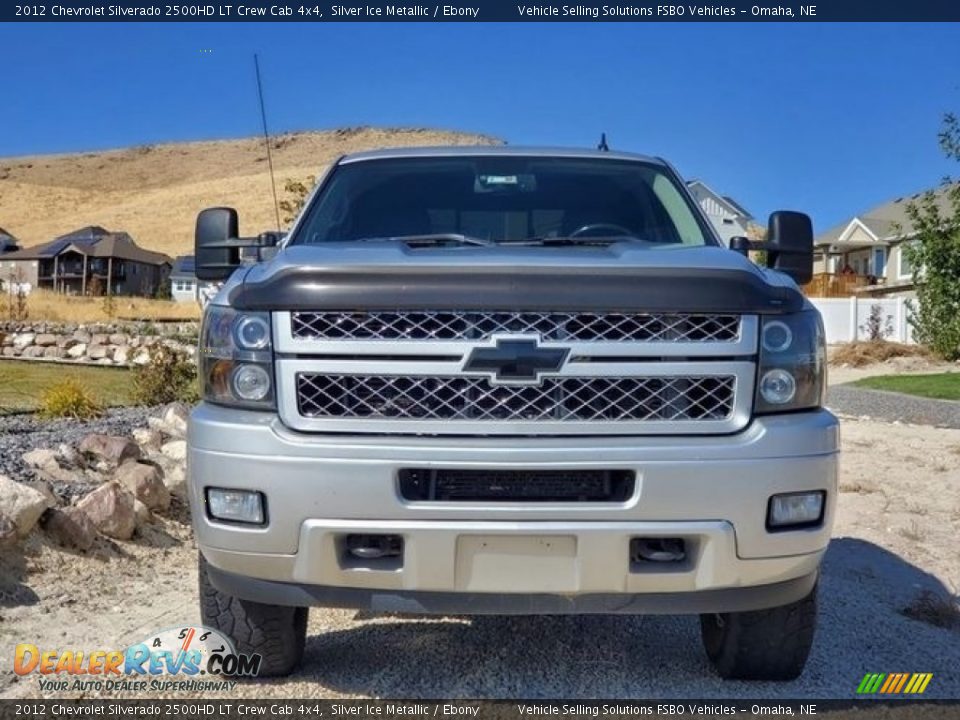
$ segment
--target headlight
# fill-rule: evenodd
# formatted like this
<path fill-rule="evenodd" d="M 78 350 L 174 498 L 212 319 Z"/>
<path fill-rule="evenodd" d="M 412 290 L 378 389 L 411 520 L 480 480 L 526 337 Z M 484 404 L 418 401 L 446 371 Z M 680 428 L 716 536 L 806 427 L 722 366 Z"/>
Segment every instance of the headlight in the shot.
<path fill-rule="evenodd" d="M 243 313 L 224 306 L 209 305 L 205 310 L 200 344 L 200 361 L 204 400 L 219 404 L 256 409 L 273 409 L 275 405 L 270 317 L 268 313 Z"/>
<path fill-rule="evenodd" d="M 823 405 L 826 385 L 826 356 L 825 341 L 821 318 L 814 309 L 794 314 L 763 319 L 761 326 L 761 343 L 757 380 L 756 413 L 772 413 L 803 409 L 817 408 Z"/>

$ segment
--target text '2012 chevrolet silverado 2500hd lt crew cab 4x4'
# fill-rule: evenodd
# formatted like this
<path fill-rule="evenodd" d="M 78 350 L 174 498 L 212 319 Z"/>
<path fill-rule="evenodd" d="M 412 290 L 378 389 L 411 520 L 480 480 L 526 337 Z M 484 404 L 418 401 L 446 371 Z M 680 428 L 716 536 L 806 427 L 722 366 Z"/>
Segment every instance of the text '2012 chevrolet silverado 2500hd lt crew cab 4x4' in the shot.
<path fill-rule="evenodd" d="M 838 423 L 824 407 L 825 353 L 821 319 L 797 288 L 812 272 L 812 227 L 807 215 L 773 212 L 764 244 L 740 238 L 725 248 L 673 169 L 664 161 L 621 152 L 459 147 L 369 152 L 341 157 L 320 182 L 289 233 L 240 238 L 236 211 L 218 207 L 201 212 L 196 225 L 197 275 L 224 284 L 205 310 L 200 351 L 203 402 L 192 412 L 188 445 L 190 496 L 197 541 L 203 622 L 232 636 L 241 651 L 262 654 L 261 674 L 288 674 L 301 660 L 309 605 L 411 613 L 486 614 L 699 613 L 706 654 L 722 677 L 787 680 L 801 673 L 813 639 L 819 564 L 829 541 L 836 495 Z M 745 256 L 762 245 L 768 267 L 759 267 Z"/>

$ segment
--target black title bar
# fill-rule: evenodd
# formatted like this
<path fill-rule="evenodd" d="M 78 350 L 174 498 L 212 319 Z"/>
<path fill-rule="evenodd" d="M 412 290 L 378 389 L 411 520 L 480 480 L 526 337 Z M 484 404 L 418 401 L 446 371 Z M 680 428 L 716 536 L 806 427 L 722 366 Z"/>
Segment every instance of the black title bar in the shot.
<path fill-rule="evenodd" d="M 525 0 L 469 0 L 445 3 L 423 2 L 344 1 L 335 3 L 304 0 L 285 2 L 242 1 L 153 3 L 136 0 L 62 0 L 58 2 L 3 4 L 0 8 L 0 22 L 235 22 L 261 21 L 282 22 L 717 22 L 843 22 L 850 21 L 881 22 L 960 21 L 960 0 L 833 0 L 775 3 L 744 0 L 707 2 L 695 1 L 675 4 L 651 2 L 529 2 Z"/>

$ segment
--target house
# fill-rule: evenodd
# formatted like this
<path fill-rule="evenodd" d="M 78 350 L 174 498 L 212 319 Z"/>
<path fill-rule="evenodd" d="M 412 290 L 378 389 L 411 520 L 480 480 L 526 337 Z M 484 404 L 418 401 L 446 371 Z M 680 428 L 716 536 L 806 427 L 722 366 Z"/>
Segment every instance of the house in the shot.
<path fill-rule="evenodd" d="M 179 302 L 198 302 L 199 294 L 198 281 L 195 274 L 195 256 L 180 256 L 175 258 L 170 276 L 172 300 Z"/>
<path fill-rule="evenodd" d="M 709 218 L 712 224 L 725 243 L 729 245 L 731 238 L 739 236 L 748 236 L 749 227 L 753 221 L 753 216 L 729 196 L 722 196 L 715 192 L 701 180 L 694 179 L 687 182 L 688 189 Z"/>
<path fill-rule="evenodd" d="M 10 233 L 1 227 L 0 228 L 0 255 L 20 249 L 18 240 Z"/>
<path fill-rule="evenodd" d="M 171 260 L 167 255 L 141 249 L 126 232 L 110 232 L 100 226 L 89 226 L 59 237 L 47 243 L 6 253 L 0 256 L 0 279 L 39 288 L 48 288 L 60 293 L 77 295 L 96 294 L 132 295 L 151 296 L 166 281 L 170 271 Z"/>
<path fill-rule="evenodd" d="M 814 243 L 814 279 L 805 289 L 808 295 L 825 297 L 858 294 L 873 296 L 885 295 L 909 297 L 913 295 L 913 269 L 903 248 L 913 233 L 912 223 L 907 213 L 908 204 L 920 201 L 924 193 L 920 192 L 909 196 L 902 196 L 854 216 L 816 237 Z M 948 192 L 950 185 L 935 190 L 935 202 L 943 212 L 950 212 Z"/>

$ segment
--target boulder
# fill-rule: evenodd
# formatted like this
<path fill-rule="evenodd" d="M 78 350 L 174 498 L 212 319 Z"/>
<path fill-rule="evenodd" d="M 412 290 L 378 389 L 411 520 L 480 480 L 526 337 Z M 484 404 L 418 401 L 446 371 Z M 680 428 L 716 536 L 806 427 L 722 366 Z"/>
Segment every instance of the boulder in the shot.
<path fill-rule="evenodd" d="M 111 349 L 107 346 L 95 344 L 90 344 L 87 349 L 87 356 L 92 360 L 109 359 L 112 354 Z"/>
<path fill-rule="evenodd" d="M 170 504 L 170 494 L 162 479 L 163 475 L 160 469 L 153 465 L 129 461 L 118 466 L 113 479 L 125 488 L 150 509 L 162 511 L 168 509 Z"/>
<path fill-rule="evenodd" d="M 55 498 L 39 489 L 16 482 L 4 475 L 0 475 L 0 515 L 6 516 L 13 524 L 19 537 L 25 537 L 32 529 L 42 514 L 49 508 L 55 506 Z"/>
<path fill-rule="evenodd" d="M 133 438 L 141 448 L 141 450 L 148 453 L 159 452 L 163 442 L 163 436 L 160 430 L 153 428 L 138 428 L 132 431 Z"/>
<path fill-rule="evenodd" d="M 188 496 L 185 468 L 182 463 L 171 463 L 164 469 L 163 481 L 171 495 L 186 501 Z"/>
<path fill-rule="evenodd" d="M 132 536 L 136 526 L 136 521 L 134 503 L 134 496 L 115 482 L 107 482 L 81 499 L 76 506 L 85 513 L 102 534 L 115 539 L 126 540 Z"/>
<path fill-rule="evenodd" d="M 79 331 L 73 334 L 73 338 L 79 343 L 85 345 L 91 343 L 91 335 L 84 331 Z"/>
<path fill-rule="evenodd" d="M 3 356 L 8 357 L 12 357 L 17 356 L 19 352 L 20 352 L 18 348 L 11 346 L 5 346 L 2 350 Z"/>
<path fill-rule="evenodd" d="M 61 467 L 70 467 L 82 469 L 87 468 L 87 463 L 82 453 L 72 446 L 65 443 L 60 443 L 56 450 L 58 460 Z"/>
<path fill-rule="evenodd" d="M 176 438 L 182 439 L 186 437 L 188 420 L 190 409 L 185 403 L 179 402 L 175 402 L 170 404 L 166 407 L 162 416 L 164 423 L 170 430 L 169 435 Z"/>
<path fill-rule="evenodd" d="M 141 456 L 140 448 L 131 439 L 124 437 L 99 434 L 90 434 L 83 438 L 78 448 L 81 452 L 90 454 L 112 465 L 118 465 L 127 460 L 138 460 Z"/>
<path fill-rule="evenodd" d="M 129 363 L 130 359 L 130 349 L 126 346 L 117 346 L 113 354 L 113 359 L 115 363 L 125 365 Z"/>
<path fill-rule="evenodd" d="M 57 336 L 49 333 L 35 335 L 34 344 L 36 345 L 45 347 L 52 346 L 56 346 L 57 342 Z"/>
<path fill-rule="evenodd" d="M 89 342 L 92 345 L 105 345 L 109 343 L 109 336 L 106 334 L 93 334 Z"/>
<path fill-rule="evenodd" d="M 67 351 L 67 355 L 72 358 L 82 358 L 86 354 L 88 346 L 84 343 L 80 343 L 78 342 L 70 347 Z"/>
<path fill-rule="evenodd" d="M 45 348 L 39 346 L 33 345 L 24 348 L 22 352 L 23 357 L 37 358 L 44 356 Z"/>
<path fill-rule="evenodd" d="M 126 345 L 129 339 L 128 335 L 120 333 L 110 334 L 108 339 L 110 344 L 117 345 Z"/>
<path fill-rule="evenodd" d="M 62 348 L 67 349 L 71 348 L 76 345 L 79 344 L 79 340 L 72 336 L 60 336 L 57 341 L 57 346 Z"/>
<path fill-rule="evenodd" d="M 45 530 L 52 539 L 61 545 L 86 550 L 92 546 L 97 536 L 97 528 L 87 513 L 78 507 L 72 506 L 60 510 L 54 509 L 49 513 L 43 524 Z"/>
<path fill-rule="evenodd" d="M 25 348 L 33 344 L 36 336 L 34 333 L 21 333 L 14 336 L 13 342 L 13 346 L 20 349 Z"/>
<path fill-rule="evenodd" d="M 65 357 L 65 349 L 55 346 L 49 346 L 44 348 L 43 357 L 48 358 L 55 359 L 59 359 Z"/>
<path fill-rule="evenodd" d="M 169 459 L 177 461 L 185 461 L 186 459 L 187 448 L 185 440 L 173 440 L 164 444 L 161 448 L 161 453 Z"/>
<path fill-rule="evenodd" d="M 142 350 L 133 357 L 132 362 L 134 365 L 143 366 L 149 364 L 150 360 L 149 352 L 145 350 Z"/>
<path fill-rule="evenodd" d="M 30 467 L 42 469 L 54 468 L 59 469 L 58 455 L 57 451 L 46 448 L 38 448 L 23 454 L 21 458 L 24 463 Z"/>

